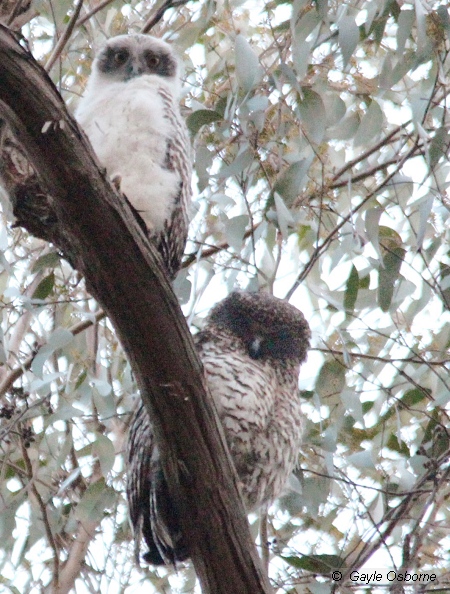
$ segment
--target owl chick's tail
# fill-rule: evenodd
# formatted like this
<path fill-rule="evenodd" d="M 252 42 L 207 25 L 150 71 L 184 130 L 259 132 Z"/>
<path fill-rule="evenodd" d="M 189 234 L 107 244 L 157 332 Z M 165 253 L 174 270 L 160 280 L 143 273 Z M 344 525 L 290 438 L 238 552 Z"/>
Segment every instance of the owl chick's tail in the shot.
<path fill-rule="evenodd" d="M 128 474 L 127 483 L 127 496 L 131 523 L 135 540 L 135 550 L 136 562 L 140 565 L 140 550 L 142 538 L 145 542 L 147 550 L 142 556 L 142 560 L 154 565 L 175 564 L 188 558 L 189 554 L 182 535 L 177 513 L 170 497 L 167 484 L 162 470 L 159 451 L 154 441 L 153 430 L 146 410 L 141 403 L 134 416 L 130 428 L 127 449 Z"/>

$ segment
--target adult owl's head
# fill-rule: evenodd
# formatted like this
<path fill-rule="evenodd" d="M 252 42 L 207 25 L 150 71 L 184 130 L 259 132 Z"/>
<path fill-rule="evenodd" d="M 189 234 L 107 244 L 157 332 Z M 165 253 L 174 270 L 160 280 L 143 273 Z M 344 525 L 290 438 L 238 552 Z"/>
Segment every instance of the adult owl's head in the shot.
<path fill-rule="evenodd" d="M 302 313 L 296 308 L 290 304 L 267 293 L 257 293 L 233 292 L 211 310 L 208 322 L 222 330 L 232 334 L 240 339 L 248 353 L 254 359 L 266 359 L 289 360 L 299 364 L 305 360 L 310 340 L 310 329 Z"/>
<path fill-rule="evenodd" d="M 140 34 L 132 34 L 113 37 L 105 43 L 96 56 L 92 70 L 95 76 L 103 81 L 125 82 L 144 75 L 155 75 L 161 77 L 170 83 L 174 82 L 178 83 L 179 75 L 179 66 L 178 61 L 170 45 L 162 40 L 151 36 Z"/>

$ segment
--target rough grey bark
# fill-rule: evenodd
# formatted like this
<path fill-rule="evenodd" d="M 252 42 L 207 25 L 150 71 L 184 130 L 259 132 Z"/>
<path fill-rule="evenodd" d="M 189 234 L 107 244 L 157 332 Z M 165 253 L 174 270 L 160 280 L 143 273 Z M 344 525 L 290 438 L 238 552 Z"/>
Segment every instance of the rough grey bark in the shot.
<path fill-rule="evenodd" d="M 0 26 L 0 114 L 9 127 L 6 145 L 17 142 L 36 174 L 25 175 L 14 189 L 14 167 L 7 154 L 3 158 L 3 170 L 11 177 L 7 184 L 14 197 L 15 210 L 21 224 L 35 234 L 55 243 L 85 278 L 90 291 L 107 312 L 129 357 L 142 397 L 154 423 L 157 440 L 164 455 L 163 463 L 171 494 L 181 513 L 183 529 L 189 540 L 191 556 L 204 593 L 224 594 L 235 593 L 244 594 L 269 593 L 270 587 L 264 575 L 249 531 L 244 509 L 238 493 L 236 478 L 217 419 L 216 413 L 206 395 L 199 362 L 192 343 L 190 333 L 170 285 L 165 277 L 158 252 L 149 243 L 124 200 L 117 195 L 95 161 L 87 143 L 47 75 L 7 28 Z"/>

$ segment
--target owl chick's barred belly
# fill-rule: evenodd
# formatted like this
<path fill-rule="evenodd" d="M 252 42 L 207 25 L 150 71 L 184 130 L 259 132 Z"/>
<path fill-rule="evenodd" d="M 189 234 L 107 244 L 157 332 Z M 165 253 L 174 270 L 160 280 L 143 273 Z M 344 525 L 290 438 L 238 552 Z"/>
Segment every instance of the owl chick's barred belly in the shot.
<path fill-rule="evenodd" d="M 236 293 L 231 294 L 212 309 L 204 327 L 194 338 L 203 367 L 208 390 L 214 400 L 223 425 L 229 449 L 240 480 L 241 492 L 248 511 L 253 511 L 262 505 L 271 503 L 282 491 L 288 477 L 296 463 L 301 437 L 302 418 L 297 384 L 300 364 L 305 360 L 310 338 L 309 327 L 300 311 L 291 305 L 265 293 Z M 141 404 L 131 422 L 127 452 L 128 468 L 127 495 L 138 557 L 141 538 L 145 540 L 148 551 L 143 557 L 152 564 L 173 563 L 189 557 L 188 544 L 181 533 L 180 524 L 171 502 L 154 439 L 152 426 L 145 408 Z"/>

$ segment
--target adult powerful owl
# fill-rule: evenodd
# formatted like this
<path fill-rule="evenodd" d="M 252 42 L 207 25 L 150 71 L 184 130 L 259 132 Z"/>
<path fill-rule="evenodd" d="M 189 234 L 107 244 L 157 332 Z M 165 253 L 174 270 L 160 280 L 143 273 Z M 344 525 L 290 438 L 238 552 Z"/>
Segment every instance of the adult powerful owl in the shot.
<path fill-rule="evenodd" d="M 309 347 L 310 331 L 302 313 L 291 305 L 268 294 L 234 292 L 212 309 L 204 327 L 194 338 L 203 367 L 207 385 L 216 406 L 225 431 L 227 442 L 239 477 L 242 496 L 248 512 L 273 501 L 281 492 L 296 463 L 302 432 L 302 417 L 298 392 L 298 378 L 300 366 L 305 359 Z M 147 551 L 143 559 L 152 564 L 174 563 L 186 559 L 190 554 L 181 532 L 179 522 L 171 502 L 161 466 L 159 453 L 154 441 L 152 426 L 146 410 L 141 403 L 132 420 L 127 449 L 128 473 L 127 494 L 138 559 L 141 540 L 145 540 Z"/>
<path fill-rule="evenodd" d="M 178 61 L 170 45 L 159 39 L 143 34 L 115 36 L 106 43 L 95 58 L 85 94 L 74 114 L 87 135 L 100 162 L 143 220 L 150 235 L 155 241 L 172 278 L 178 271 L 186 242 L 188 226 L 188 212 L 191 195 L 191 163 L 190 144 L 186 127 L 179 110 L 180 78 Z"/>

